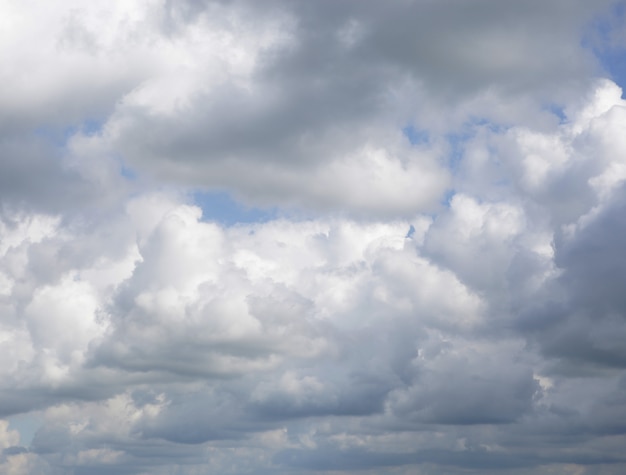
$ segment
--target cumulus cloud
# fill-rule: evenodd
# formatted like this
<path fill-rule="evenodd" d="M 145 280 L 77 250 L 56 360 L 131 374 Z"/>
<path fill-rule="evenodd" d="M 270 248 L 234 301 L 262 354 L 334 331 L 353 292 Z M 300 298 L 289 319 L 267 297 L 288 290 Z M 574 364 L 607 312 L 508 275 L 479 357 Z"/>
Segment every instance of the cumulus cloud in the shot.
<path fill-rule="evenodd" d="M 434 209 L 449 185 L 450 175 L 442 149 L 416 150 L 398 131 L 412 122 L 438 136 L 471 117 L 492 117 L 504 122 L 547 120 L 535 107 L 553 100 L 560 104 L 577 94 L 594 69 L 594 56 L 580 46 L 580 34 L 600 3 L 591 8 L 586 2 L 517 5 L 483 1 L 468 4 L 417 2 L 400 2 L 384 6 L 372 1 L 348 6 L 325 2 L 270 3 L 264 7 L 243 2 L 150 2 L 100 3 L 89 8 L 69 2 L 58 8 L 48 6 L 32 16 L 14 6 L 7 9 L 4 55 L 13 66 L 3 98 L 6 131 L 54 130 L 62 142 L 68 134 L 83 142 L 81 135 L 91 135 L 91 146 L 148 176 L 189 185 L 231 190 L 249 203 L 405 214 Z M 65 170 L 46 163 L 53 175 Z M 29 71 L 30 81 L 20 80 L 21 71 Z M 86 166 L 93 171 L 107 162 Z M 71 183 L 71 190 L 78 190 L 81 183 Z M 95 125 L 84 128 L 85 118 Z M 19 142 L 33 141 L 28 135 Z"/>
<path fill-rule="evenodd" d="M 0 42 L 4 84 L 0 104 L 0 471 L 11 475 L 124 474 L 408 473 L 619 474 L 626 468 L 625 330 L 626 100 L 601 51 L 620 52 L 623 2 L 404 1 L 390 2 L 179 1 L 67 2 L 2 3 Z M 216 220 L 214 193 L 258 211 L 259 220 L 234 210 L 227 220 Z"/>

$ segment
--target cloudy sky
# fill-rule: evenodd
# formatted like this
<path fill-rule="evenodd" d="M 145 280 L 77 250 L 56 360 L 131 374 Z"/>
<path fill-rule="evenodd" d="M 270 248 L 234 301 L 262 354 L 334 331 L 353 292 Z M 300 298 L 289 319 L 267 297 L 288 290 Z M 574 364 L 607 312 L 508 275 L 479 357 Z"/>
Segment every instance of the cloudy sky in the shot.
<path fill-rule="evenodd" d="M 0 0 L 0 473 L 11 475 L 98 475 L 327 474 L 402 475 L 480 474 L 619 475 L 626 473 L 626 104 L 626 2 L 616 0 Z"/>

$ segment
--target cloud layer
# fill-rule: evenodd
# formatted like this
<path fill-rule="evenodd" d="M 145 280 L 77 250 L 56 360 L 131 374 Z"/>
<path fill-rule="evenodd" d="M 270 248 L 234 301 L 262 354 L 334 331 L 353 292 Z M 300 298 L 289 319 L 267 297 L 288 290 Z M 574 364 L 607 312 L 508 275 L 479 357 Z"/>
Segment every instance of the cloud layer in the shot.
<path fill-rule="evenodd" d="M 0 55 L 4 66 L 0 114 L 0 471 L 11 475 L 356 473 L 413 474 L 497 473 L 618 474 L 626 470 L 626 347 L 626 253 L 626 100 L 601 51 L 623 54 L 623 2 L 404 1 L 390 2 L 179 1 L 67 2 L 1 2 Z M 213 220 L 220 195 L 236 204 L 229 219 Z"/>

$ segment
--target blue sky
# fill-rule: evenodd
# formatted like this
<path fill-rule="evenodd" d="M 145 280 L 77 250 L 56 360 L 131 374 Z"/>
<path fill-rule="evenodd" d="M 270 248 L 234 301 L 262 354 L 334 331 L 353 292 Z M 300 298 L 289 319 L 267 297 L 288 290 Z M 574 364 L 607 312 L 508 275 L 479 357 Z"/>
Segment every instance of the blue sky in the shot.
<path fill-rule="evenodd" d="M 201 208 L 203 213 L 203 219 L 215 221 L 227 226 L 242 223 L 266 222 L 276 217 L 276 211 L 272 209 L 255 208 L 246 206 L 230 196 L 227 192 L 197 192 L 193 194 L 193 202 Z"/>

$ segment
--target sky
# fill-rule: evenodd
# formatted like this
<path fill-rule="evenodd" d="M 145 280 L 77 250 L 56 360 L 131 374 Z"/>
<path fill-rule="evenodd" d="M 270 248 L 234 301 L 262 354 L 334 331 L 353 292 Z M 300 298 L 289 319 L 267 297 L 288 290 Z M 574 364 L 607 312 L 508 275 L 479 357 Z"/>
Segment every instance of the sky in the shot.
<path fill-rule="evenodd" d="M 0 473 L 11 475 L 348 475 L 535 475 L 620 475 L 626 472 L 626 9 L 625 0 L 97 0 L 0 0 Z"/>

